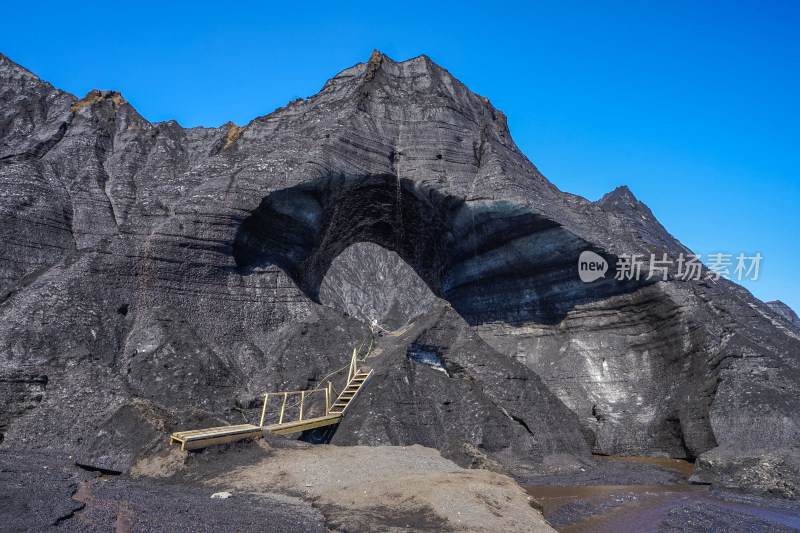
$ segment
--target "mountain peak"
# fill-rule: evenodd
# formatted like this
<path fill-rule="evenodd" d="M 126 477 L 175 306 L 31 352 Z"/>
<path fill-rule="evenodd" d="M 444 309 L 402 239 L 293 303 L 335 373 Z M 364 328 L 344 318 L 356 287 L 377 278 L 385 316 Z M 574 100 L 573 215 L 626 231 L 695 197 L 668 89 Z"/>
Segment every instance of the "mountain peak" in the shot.
<path fill-rule="evenodd" d="M 40 78 L 30 71 L 13 61 L 0 52 L 0 79 L 7 80 L 17 79 L 17 81 L 21 79 L 35 81 L 41 81 Z"/>
<path fill-rule="evenodd" d="M 380 51 L 376 49 L 374 49 L 368 61 L 367 65 L 367 69 L 365 75 L 365 81 L 369 81 L 372 80 L 376 72 L 380 67 L 383 57 Z"/>
<path fill-rule="evenodd" d="M 791 324 L 797 328 L 800 328 L 800 318 L 794 310 L 786 304 L 778 299 L 774 301 L 766 302 L 766 305 Z"/>
<path fill-rule="evenodd" d="M 641 204 L 632 192 L 627 185 L 621 185 L 605 195 L 596 202 L 601 207 L 608 205 L 633 204 L 632 205 Z"/>
<path fill-rule="evenodd" d="M 103 91 L 95 89 L 90 91 L 84 98 L 77 101 L 71 107 L 73 111 L 77 114 L 85 107 L 104 101 L 111 101 L 115 111 L 118 111 L 121 105 L 126 104 L 127 102 L 118 91 Z"/>
<path fill-rule="evenodd" d="M 621 185 L 605 195 L 594 203 L 605 211 L 622 216 L 628 226 L 636 231 L 641 239 L 646 242 L 663 248 L 673 253 L 690 252 L 660 224 L 647 205 L 637 199 L 627 185 Z"/>

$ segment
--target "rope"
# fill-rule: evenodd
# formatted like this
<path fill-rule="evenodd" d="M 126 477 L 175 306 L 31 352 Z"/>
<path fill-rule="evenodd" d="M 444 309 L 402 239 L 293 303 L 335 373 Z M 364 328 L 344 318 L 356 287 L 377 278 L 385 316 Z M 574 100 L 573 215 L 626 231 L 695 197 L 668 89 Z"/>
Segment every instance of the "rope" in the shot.
<path fill-rule="evenodd" d="M 370 325 L 370 333 L 364 338 L 356 351 L 356 361 L 360 362 L 364 362 L 371 353 L 374 345 L 375 335 L 373 326 L 378 324 L 373 318 L 373 321 Z M 319 391 L 325 381 L 332 376 L 341 372 L 350 367 L 350 363 L 349 363 L 339 369 L 332 371 L 321 379 L 316 387 L 306 394 L 305 397 L 309 398 L 314 394 Z M 360 356 L 361 351 L 369 338 L 370 342 L 367 351 L 363 356 Z M 298 399 L 295 403 L 285 406 L 283 410 L 289 409 L 297 406 L 302 402 Z M 265 411 L 265 414 L 279 413 L 281 409 Z M 274 393 L 276 396 L 283 393 L 277 392 L 279 393 Z"/>
<path fill-rule="evenodd" d="M 377 320 L 373 318 L 371 323 L 371 327 L 376 327 L 383 331 L 389 335 L 397 337 L 403 335 L 413 327 L 415 323 L 413 322 L 400 330 L 390 331 L 384 328 L 379 324 L 378 324 Z"/>

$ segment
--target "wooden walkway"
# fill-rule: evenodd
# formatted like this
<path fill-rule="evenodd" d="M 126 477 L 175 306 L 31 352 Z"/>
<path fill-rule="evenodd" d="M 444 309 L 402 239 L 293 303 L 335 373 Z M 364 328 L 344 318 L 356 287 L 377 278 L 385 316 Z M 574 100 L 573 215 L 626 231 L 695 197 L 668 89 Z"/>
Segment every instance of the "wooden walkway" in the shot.
<path fill-rule="evenodd" d="M 277 434 L 288 434 L 339 423 L 342 418 L 342 414 L 328 414 L 330 415 L 303 420 L 278 424 L 274 424 L 267 426 L 263 426 L 263 430 L 270 431 Z"/>
<path fill-rule="evenodd" d="M 176 442 L 181 444 L 181 450 L 189 450 L 201 448 L 214 444 L 220 444 L 227 443 L 242 439 L 262 436 L 262 429 L 258 426 L 247 424 L 242 425 L 228 426 L 188 431 L 181 431 L 172 434 L 170 438 L 170 445 Z"/>
<path fill-rule="evenodd" d="M 228 443 L 244 439 L 261 437 L 264 430 L 279 434 L 290 434 L 320 427 L 338 424 L 344 416 L 346 411 L 373 373 L 370 367 L 355 368 L 355 350 L 348 375 L 347 385 L 332 404 L 333 389 L 331 383 L 325 388 L 326 402 L 326 416 L 303 419 L 303 411 L 306 396 L 312 394 L 308 391 L 266 393 L 262 410 L 260 425 L 246 424 L 176 432 L 171 435 L 170 444 L 181 443 L 181 450 L 189 450 L 203 448 L 210 445 Z M 279 420 L 278 424 L 264 425 L 268 399 L 272 395 L 283 396 Z M 300 395 L 299 404 L 300 408 L 299 419 L 294 421 L 284 421 L 288 397 Z"/>

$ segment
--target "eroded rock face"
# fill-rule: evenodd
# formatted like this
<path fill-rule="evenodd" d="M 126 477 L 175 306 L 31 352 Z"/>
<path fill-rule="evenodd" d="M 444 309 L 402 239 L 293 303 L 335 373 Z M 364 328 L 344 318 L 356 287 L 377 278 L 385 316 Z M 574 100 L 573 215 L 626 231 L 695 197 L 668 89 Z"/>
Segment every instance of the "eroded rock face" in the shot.
<path fill-rule="evenodd" d="M 235 421 L 234 406 L 253 408 L 265 390 L 296 390 L 316 387 L 329 371 L 345 364 L 369 328 L 354 318 L 380 313 L 390 329 L 415 321 L 409 337 L 383 337 L 371 401 L 362 399 L 335 434 L 338 441 L 461 447 L 451 435 L 506 464 L 555 452 L 697 457 L 712 450 L 734 460 L 740 442 L 754 450 L 788 446 L 798 440 L 800 334 L 790 323 L 738 286 L 722 280 L 680 281 L 671 270 L 667 279 L 580 281 L 576 269 L 581 251 L 594 251 L 610 264 L 629 253 L 658 257 L 688 252 L 625 187 L 594 203 L 560 192 L 513 145 L 504 115 L 424 56 L 400 63 L 376 53 L 370 61 L 338 73 L 312 98 L 296 101 L 247 125 L 184 129 L 174 122 L 150 124 L 118 92 L 94 91 L 82 100 L 58 90 L 0 55 L 0 233 L 6 245 L 0 251 L 0 369 L 12 407 L 0 419 L 5 446 L 62 447 L 123 465 L 138 451 L 120 448 L 124 436 L 98 443 L 98 429 L 114 419 L 139 420 L 126 409 L 138 398 L 152 403 L 153 418 L 190 416 L 191 408 Z M 390 273 L 394 282 L 380 291 L 373 281 Z M 383 249 L 367 262 L 362 244 Z M 436 311 L 445 300 L 454 310 Z"/>
<path fill-rule="evenodd" d="M 716 487 L 731 491 L 796 500 L 800 499 L 800 448 L 796 447 L 774 447 L 767 449 L 739 449 L 733 450 L 720 447 L 706 454 L 698 461 L 692 482 L 711 483 Z"/>
<path fill-rule="evenodd" d="M 768 302 L 765 304 L 768 306 L 779 315 L 800 331 L 800 317 L 787 305 L 779 300 Z"/>
<path fill-rule="evenodd" d="M 351 407 L 332 440 L 333 444 L 356 444 L 379 445 L 388 443 L 406 445 L 418 443 L 441 450 L 456 435 L 487 453 L 499 456 L 516 454 L 532 458 L 560 452 L 587 457 L 589 451 L 576 416 L 544 385 L 537 375 L 521 363 L 496 352 L 483 341 L 452 308 L 443 308 L 417 320 L 398 337 L 386 336 L 379 340 L 380 354 L 365 361 L 376 371 L 357 402 Z"/>
<path fill-rule="evenodd" d="M 372 243 L 358 243 L 349 247 L 333 261 L 320 286 L 319 299 L 322 304 L 339 310 L 366 323 L 374 319 L 383 326 L 393 329 L 398 329 L 420 316 L 447 305 L 447 302 L 435 296 L 413 269 L 393 252 Z"/>

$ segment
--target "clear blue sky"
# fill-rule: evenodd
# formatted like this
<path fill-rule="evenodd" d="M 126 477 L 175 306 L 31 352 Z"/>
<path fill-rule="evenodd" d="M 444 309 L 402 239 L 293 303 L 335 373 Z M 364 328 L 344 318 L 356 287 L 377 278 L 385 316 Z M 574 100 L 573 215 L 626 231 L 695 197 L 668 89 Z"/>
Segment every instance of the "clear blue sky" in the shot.
<path fill-rule="evenodd" d="M 13 2 L 4 6 L 0 51 L 56 86 L 80 96 L 94 88 L 119 90 L 149 121 L 175 119 L 184 126 L 218 126 L 230 120 L 242 125 L 298 97 L 312 96 L 333 74 L 367 58 L 374 47 L 400 61 L 425 53 L 508 115 L 512 136 L 522 150 L 558 188 L 595 200 L 620 184 L 627 184 L 673 234 L 697 253 L 762 253 L 761 279 L 744 285 L 762 300 L 782 299 L 800 313 L 800 240 L 795 232 L 800 191 L 797 163 L 800 145 L 800 3 L 789 1 L 556 2 L 551 0 L 505 7 L 502 2 L 396 3 L 373 2 L 343 7 L 336 2 L 271 5 L 267 2 L 193 3 L 171 2 L 141 3 L 135 8 L 119 3 Z"/>

